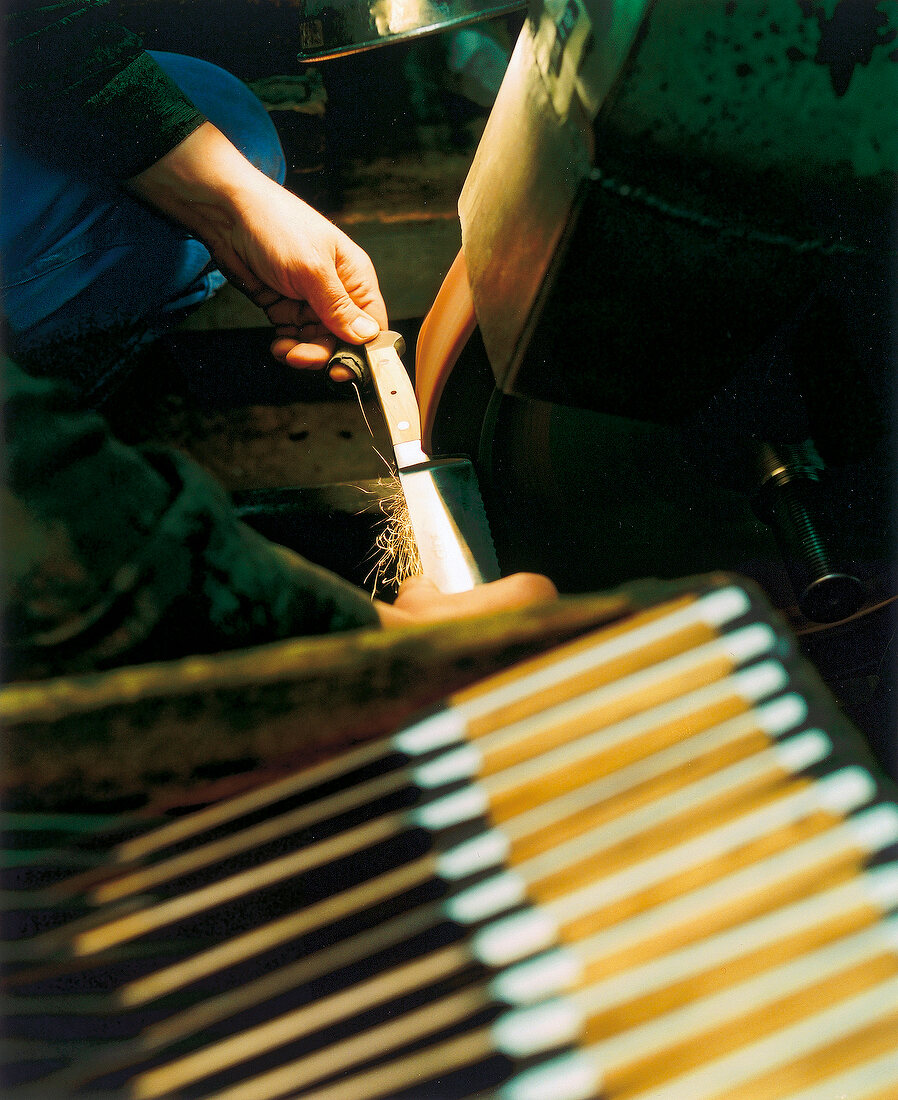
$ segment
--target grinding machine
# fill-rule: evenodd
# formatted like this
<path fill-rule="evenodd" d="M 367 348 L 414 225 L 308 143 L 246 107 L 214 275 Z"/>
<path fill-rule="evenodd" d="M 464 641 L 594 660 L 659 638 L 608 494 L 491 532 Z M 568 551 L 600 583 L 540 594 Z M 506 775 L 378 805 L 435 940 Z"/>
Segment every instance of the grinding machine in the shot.
<path fill-rule="evenodd" d="M 715 568 L 733 569 L 760 582 L 836 681 L 863 675 L 887 659 L 894 550 L 890 505 L 895 482 L 892 430 L 898 141 L 898 9 L 865 0 L 631 0 L 532 0 L 459 201 L 463 245 L 421 330 L 414 365 L 427 453 L 466 453 L 475 458 L 502 569 L 541 569 L 568 592 L 593 591 L 643 576 L 675 577 Z M 470 6 L 426 11 L 382 3 L 354 8 L 356 22 L 307 18 L 308 59 L 328 57 L 472 20 Z"/>
<path fill-rule="evenodd" d="M 458 440 L 477 454 L 501 514 L 528 507 L 516 534 L 532 531 L 545 565 L 571 587 L 596 587 L 641 573 L 681 572 L 713 564 L 757 569 L 769 554 L 757 521 L 771 527 L 790 568 L 798 608 L 812 621 L 834 621 L 855 613 L 867 599 L 865 563 L 884 556 L 889 477 L 890 363 L 894 349 L 895 171 L 898 155 L 896 12 L 876 3 L 658 3 L 537 5 L 530 11 L 460 200 L 464 254 L 444 288 L 427 322 L 418 354 L 418 391 L 426 425 L 442 451 Z M 634 562 L 627 516 L 641 500 L 651 509 L 652 481 L 661 513 L 632 521 L 651 526 Z M 478 328 L 452 372 L 447 364 L 464 340 L 439 332 L 461 314 Z M 480 425 L 471 425 L 471 390 L 479 383 L 487 396 Z M 470 345 L 476 341 L 493 377 L 484 384 Z"/>

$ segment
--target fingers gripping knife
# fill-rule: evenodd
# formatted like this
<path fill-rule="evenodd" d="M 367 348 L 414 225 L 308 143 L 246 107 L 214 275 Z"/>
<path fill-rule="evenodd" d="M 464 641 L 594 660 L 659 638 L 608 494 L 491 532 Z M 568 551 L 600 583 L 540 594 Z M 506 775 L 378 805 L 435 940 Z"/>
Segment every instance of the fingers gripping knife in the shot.
<path fill-rule="evenodd" d="M 361 349 L 341 349 L 330 361 L 329 372 L 337 365 L 346 367 L 359 379 L 370 375 L 393 445 L 400 482 L 425 575 L 445 593 L 464 591 L 501 575 L 473 464 L 465 457 L 429 458 L 422 449 L 420 416 L 413 386 L 400 358 L 405 349 L 403 338 L 395 332 L 385 331 Z M 360 357 L 363 350 L 367 361 L 367 371 Z"/>

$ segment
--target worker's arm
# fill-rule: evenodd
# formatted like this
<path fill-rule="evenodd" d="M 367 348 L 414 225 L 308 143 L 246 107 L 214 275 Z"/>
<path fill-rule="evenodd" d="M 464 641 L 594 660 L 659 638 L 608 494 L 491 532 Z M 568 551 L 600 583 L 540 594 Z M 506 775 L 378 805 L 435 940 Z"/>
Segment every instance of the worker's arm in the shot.
<path fill-rule="evenodd" d="M 219 268 L 264 309 L 277 330 L 273 354 L 293 366 L 323 367 L 333 352 L 335 337 L 361 344 L 387 325 L 387 316 L 374 268 L 366 253 L 323 216 L 254 167 L 211 123 L 206 122 L 157 162 L 128 182 L 132 191 L 184 227 L 206 245 Z"/>
<path fill-rule="evenodd" d="M 320 214 L 255 168 L 199 111 L 144 50 L 138 37 L 108 18 L 101 0 L 11 0 L 6 11 L 5 121 L 15 141 L 34 156 L 72 172 L 85 171 L 93 180 L 106 176 L 112 186 L 127 182 L 132 191 L 204 242 L 223 271 L 265 310 L 276 327 L 273 354 L 290 365 L 320 367 L 328 361 L 337 337 L 357 343 L 370 338 L 388 321 L 373 267 L 365 252 Z"/>
<path fill-rule="evenodd" d="M 256 644 L 297 635 L 322 633 L 378 624 L 378 615 L 366 592 L 268 541 L 237 520 L 225 492 L 191 461 L 174 453 L 130 448 L 113 439 L 101 417 L 77 410 L 64 384 L 35 379 L 11 363 L 4 370 L 6 485 L 3 528 L 7 620 L 3 639 L 9 651 L 5 671 L 14 676 L 85 670 Z"/>

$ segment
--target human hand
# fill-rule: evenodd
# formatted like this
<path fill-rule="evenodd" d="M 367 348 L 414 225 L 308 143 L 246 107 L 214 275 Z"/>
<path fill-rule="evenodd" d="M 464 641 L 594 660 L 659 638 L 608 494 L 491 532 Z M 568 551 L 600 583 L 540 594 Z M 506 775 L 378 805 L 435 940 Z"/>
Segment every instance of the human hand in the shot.
<path fill-rule="evenodd" d="M 390 627 L 446 621 L 474 617 L 527 606 L 557 598 L 558 593 L 554 585 L 548 578 L 538 574 L 517 573 L 460 593 L 446 594 L 440 591 L 432 581 L 422 576 L 411 577 L 403 583 L 393 604 L 376 603 L 382 626 Z"/>
<path fill-rule="evenodd" d="M 337 227 L 289 191 L 265 179 L 265 200 L 247 207 L 226 242 L 212 253 L 223 269 L 265 312 L 277 332 L 270 348 L 274 357 L 293 367 L 320 368 L 327 364 L 339 339 L 352 344 L 363 344 L 389 325 L 374 266 L 366 253 Z"/>
<path fill-rule="evenodd" d="M 128 182 L 133 191 L 184 226 L 206 245 L 220 270 L 266 312 L 277 332 L 271 348 L 274 356 L 293 367 L 323 368 L 333 353 L 337 338 L 356 345 L 371 339 L 389 323 L 374 268 L 365 251 L 310 206 L 258 170 L 208 121 L 151 167 Z"/>

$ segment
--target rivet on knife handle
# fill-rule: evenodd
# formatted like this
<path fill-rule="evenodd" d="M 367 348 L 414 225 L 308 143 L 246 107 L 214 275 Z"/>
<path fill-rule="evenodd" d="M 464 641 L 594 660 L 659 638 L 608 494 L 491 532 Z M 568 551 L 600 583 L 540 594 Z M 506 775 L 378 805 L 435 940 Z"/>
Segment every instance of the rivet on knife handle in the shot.
<path fill-rule="evenodd" d="M 406 347 L 400 334 L 385 330 L 365 346 L 371 376 L 400 468 L 427 459 L 420 447 L 421 430 L 419 409 L 411 380 L 400 358 Z"/>

